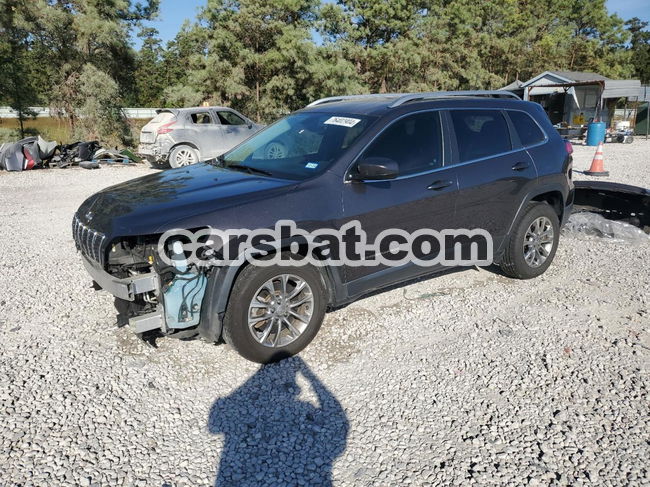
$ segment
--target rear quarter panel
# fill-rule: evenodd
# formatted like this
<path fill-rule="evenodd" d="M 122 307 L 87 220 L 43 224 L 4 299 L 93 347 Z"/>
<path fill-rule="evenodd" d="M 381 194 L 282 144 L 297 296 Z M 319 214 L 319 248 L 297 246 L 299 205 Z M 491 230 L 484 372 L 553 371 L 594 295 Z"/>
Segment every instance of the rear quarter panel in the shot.
<path fill-rule="evenodd" d="M 545 144 L 535 147 L 529 148 L 528 151 L 535 164 L 538 174 L 538 186 L 535 190 L 539 193 L 556 190 L 562 194 L 565 206 L 570 197 L 570 193 L 573 189 L 573 183 L 569 175 L 572 159 L 567 152 L 565 143 L 557 131 L 552 125 L 548 117 L 541 106 L 537 104 L 529 104 L 529 111 L 545 132 L 548 138 Z"/>
<path fill-rule="evenodd" d="M 572 163 L 572 157 L 567 153 L 564 141 L 552 125 L 547 115 L 541 106 L 535 103 L 525 103 L 518 107 L 529 113 L 537 122 L 546 134 L 548 138 L 545 143 L 535 147 L 528 147 L 527 151 L 536 167 L 538 177 L 535 185 L 530 188 L 522 197 L 518 209 L 510 227 L 509 234 L 513 231 L 514 226 L 520 216 L 524 212 L 530 201 L 545 193 L 560 193 L 562 200 L 562 217 L 561 224 L 566 222 L 573 199 L 574 186 L 569 174 Z M 503 249 L 501 245 L 497 252 L 496 260 L 498 260 Z"/>

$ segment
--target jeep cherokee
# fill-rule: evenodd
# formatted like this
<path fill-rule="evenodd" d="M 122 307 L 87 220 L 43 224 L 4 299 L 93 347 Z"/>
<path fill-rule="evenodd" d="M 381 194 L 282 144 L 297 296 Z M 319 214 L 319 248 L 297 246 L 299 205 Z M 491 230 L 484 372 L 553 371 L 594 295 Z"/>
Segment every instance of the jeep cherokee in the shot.
<path fill-rule="evenodd" d="M 84 264 L 98 287 L 115 295 L 117 307 L 138 333 L 154 331 L 176 337 L 199 335 L 210 341 L 225 340 L 245 358 L 265 364 L 300 352 L 316 335 L 327 309 L 337 308 L 370 292 L 443 270 L 410 264 L 395 267 L 339 266 L 213 266 L 204 268 L 181 261 L 175 266 L 162 263 L 156 249 L 159 237 L 171 228 L 192 229 L 272 228 L 279 219 L 292 220 L 306 230 L 340 227 L 348 221 L 359 221 L 370 238 L 391 227 L 411 232 L 418 229 L 480 228 L 488 231 L 493 241 L 493 259 L 508 276 L 525 279 L 539 276 L 550 266 L 556 252 L 561 226 L 571 212 L 573 194 L 571 150 L 552 126 L 541 106 L 502 92 L 451 92 L 333 97 L 320 100 L 272 124 L 218 158 L 132 180 L 100 191 L 83 202 L 73 219 L 73 234 Z M 281 144 L 282 152 L 271 150 Z"/>

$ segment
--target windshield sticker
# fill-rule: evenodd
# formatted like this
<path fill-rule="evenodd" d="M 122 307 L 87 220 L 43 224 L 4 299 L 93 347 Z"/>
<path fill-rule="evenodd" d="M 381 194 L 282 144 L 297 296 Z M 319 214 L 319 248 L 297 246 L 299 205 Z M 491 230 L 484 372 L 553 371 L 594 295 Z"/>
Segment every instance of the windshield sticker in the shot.
<path fill-rule="evenodd" d="M 347 127 L 353 127 L 362 120 L 353 118 L 334 116 L 324 122 L 324 124 L 335 125 Z"/>
<path fill-rule="evenodd" d="M 316 169 L 319 165 L 319 163 L 315 162 L 309 162 L 305 164 L 305 168 L 310 169 Z"/>

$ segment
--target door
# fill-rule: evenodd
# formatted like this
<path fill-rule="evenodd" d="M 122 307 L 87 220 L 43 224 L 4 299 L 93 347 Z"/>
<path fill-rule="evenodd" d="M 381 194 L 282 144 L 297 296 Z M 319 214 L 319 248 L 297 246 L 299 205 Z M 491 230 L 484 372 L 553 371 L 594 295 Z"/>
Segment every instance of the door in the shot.
<path fill-rule="evenodd" d="M 344 184 L 342 197 L 344 218 L 343 223 L 358 220 L 370 243 L 384 230 L 392 228 L 409 232 L 427 228 L 439 231 L 450 227 L 454 221 L 455 202 L 457 195 L 457 168 L 444 166 L 445 155 L 440 111 L 427 111 L 408 115 L 392 123 L 362 152 L 357 161 L 377 157 L 392 159 L 399 165 L 399 175 L 396 179 L 380 181 L 348 181 Z M 408 264 L 400 267 L 380 266 L 375 267 L 357 266 L 347 266 L 344 273 L 349 295 L 354 296 L 367 291 L 407 279 L 432 269 Z"/>
<path fill-rule="evenodd" d="M 449 111 L 451 122 L 457 143 L 457 154 L 459 190 L 456 211 L 456 228 L 486 229 L 492 237 L 494 250 L 498 248 L 508 231 L 527 189 L 537 179 L 537 173 L 532 160 L 526 150 L 513 145 L 507 120 L 501 110 L 465 109 Z"/>
<path fill-rule="evenodd" d="M 220 110 L 216 112 L 223 130 L 225 152 L 226 151 L 244 141 L 254 133 L 254 126 L 235 113 L 229 110 Z"/>
<path fill-rule="evenodd" d="M 198 147 L 201 160 L 213 158 L 223 152 L 221 149 L 223 143 L 223 139 L 221 127 L 215 120 L 210 111 L 206 110 L 194 112 L 189 115 L 188 123 L 192 136 L 196 140 L 192 140 Z"/>

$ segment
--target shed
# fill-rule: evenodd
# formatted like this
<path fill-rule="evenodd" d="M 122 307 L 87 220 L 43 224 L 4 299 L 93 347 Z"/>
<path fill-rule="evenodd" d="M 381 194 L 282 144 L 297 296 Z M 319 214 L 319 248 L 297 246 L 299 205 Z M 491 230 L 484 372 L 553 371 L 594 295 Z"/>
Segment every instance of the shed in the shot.
<path fill-rule="evenodd" d="M 590 120 L 600 120 L 609 123 L 613 119 L 616 102 L 621 98 L 630 99 L 636 103 L 640 95 L 641 85 L 639 80 L 613 80 L 597 73 L 570 71 L 546 71 L 522 83 L 518 80 L 503 88 L 518 92 L 523 99 L 538 102 L 544 107 L 553 124 L 578 125 L 583 125 Z"/>

